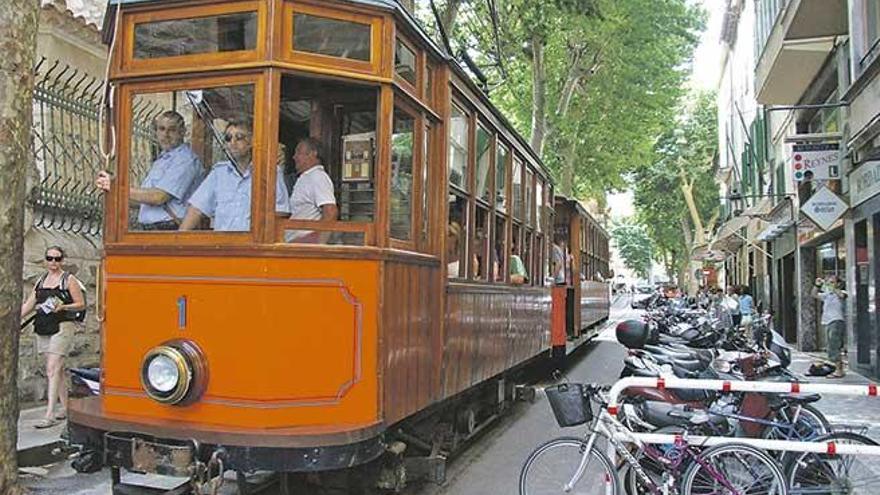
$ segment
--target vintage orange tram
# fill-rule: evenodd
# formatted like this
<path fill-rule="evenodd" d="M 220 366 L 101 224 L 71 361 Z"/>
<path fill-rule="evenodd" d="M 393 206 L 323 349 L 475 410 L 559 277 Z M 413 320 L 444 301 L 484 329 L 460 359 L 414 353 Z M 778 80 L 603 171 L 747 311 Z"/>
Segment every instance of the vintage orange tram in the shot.
<path fill-rule="evenodd" d="M 584 328 L 608 316 L 608 288 L 596 274 L 607 274 L 607 235 L 577 203 L 554 197 L 552 181 L 539 159 L 465 72 L 427 37 L 408 12 L 393 0 L 114 0 L 104 27 L 111 50 L 112 113 L 117 154 L 115 177 L 106 198 L 105 253 L 100 279 L 99 312 L 103 319 L 101 393 L 70 401 L 71 441 L 93 451 L 118 474 L 120 469 L 205 478 L 208 462 L 244 473 L 259 470 L 286 472 L 327 471 L 361 465 L 387 455 L 405 458 L 391 468 L 431 469 L 449 445 L 459 443 L 513 399 L 515 374 L 524 365 L 551 353 L 551 243 L 554 232 L 567 242 L 577 273 L 561 291 L 567 320 L 564 341 L 583 342 Z M 332 218 L 304 219 L 287 197 L 296 192 L 294 151 L 307 136 L 320 144 L 320 158 L 333 186 L 336 210 Z M 167 219 L 143 191 L 164 180 L 185 162 L 202 167 L 179 192 L 166 189 L 163 208 L 175 222 L 190 215 L 167 206 L 199 195 L 211 204 L 187 230 L 152 229 L 149 217 Z"/>

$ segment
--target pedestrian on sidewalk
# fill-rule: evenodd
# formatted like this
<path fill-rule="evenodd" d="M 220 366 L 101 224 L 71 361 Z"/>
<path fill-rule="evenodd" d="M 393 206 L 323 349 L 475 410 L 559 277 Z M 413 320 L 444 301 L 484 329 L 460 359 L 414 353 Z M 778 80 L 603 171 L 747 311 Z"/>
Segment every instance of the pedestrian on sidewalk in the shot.
<path fill-rule="evenodd" d="M 831 275 L 825 279 L 817 278 L 811 292 L 812 296 L 822 302 L 821 324 L 825 327 L 828 358 L 836 367 L 835 372 L 829 377 L 838 378 L 845 376 L 844 362 L 842 356 L 845 334 L 844 299 L 848 296 L 842 284 L 836 275 Z"/>
<path fill-rule="evenodd" d="M 64 359 L 69 353 L 72 347 L 76 321 L 82 321 L 85 309 L 85 300 L 81 283 L 71 274 L 63 271 L 64 250 L 57 246 L 51 246 L 46 251 L 47 272 L 41 276 L 21 307 L 22 319 L 35 310 L 34 331 L 36 335 L 38 353 L 46 355 L 46 374 L 48 382 L 48 403 L 44 419 L 34 426 L 39 429 L 52 427 L 62 420 L 66 419 L 67 391 L 65 378 Z M 55 412 L 56 400 L 61 405 L 59 410 Z"/>
<path fill-rule="evenodd" d="M 748 286 L 744 285 L 740 285 L 736 288 L 736 292 L 739 303 L 740 323 L 744 330 L 746 335 L 750 335 L 750 331 L 751 327 L 754 309 L 754 301 Z"/>
<path fill-rule="evenodd" d="M 730 314 L 734 327 L 739 327 L 741 320 L 740 306 L 738 294 L 736 292 L 736 286 L 731 285 L 726 288 L 726 294 L 723 299 L 722 305 Z"/>

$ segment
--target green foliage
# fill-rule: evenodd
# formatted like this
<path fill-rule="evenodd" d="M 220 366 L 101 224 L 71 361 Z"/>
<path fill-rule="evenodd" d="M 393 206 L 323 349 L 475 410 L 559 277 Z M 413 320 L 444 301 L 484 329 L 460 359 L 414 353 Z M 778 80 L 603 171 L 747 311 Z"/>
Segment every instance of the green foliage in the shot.
<path fill-rule="evenodd" d="M 468 49 L 490 79 L 491 97 L 524 136 L 531 135 L 536 109 L 533 95 L 535 42 L 542 45 L 546 71 L 544 101 L 548 136 L 543 149 L 543 159 L 553 172 L 561 190 L 580 198 L 600 198 L 608 191 L 626 187 L 624 175 L 650 160 L 653 144 L 663 125 L 674 117 L 675 103 L 682 95 L 682 85 L 689 71 L 689 62 L 706 15 L 687 0 L 556 0 L 548 2 L 529 0 L 498 0 L 487 2 L 472 0 L 462 4 L 455 30 L 458 47 Z M 498 23 L 493 24 L 489 3 L 496 5 Z M 576 81 L 567 106 L 565 95 L 572 81 Z"/>
<path fill-rule="evenodd" d="M 693 228 L 681 188 L 683 179 L 692 184 L 693 196 L 705 228 L 709 227 L 706 222 L 714 217 L 719 206 L 719 190 L 714 178 L 714 156 L 717 138 L 717 126 L 715 97 L 713 93 L 695 94 L 689 102 L 683 102 L 679 111 L 682 117 L 668 126 L 653 147 L 653 158 L 647 165 L 639 168 L 632 174 L 635 206 L 640 223 L 646 227 L 649 236 L 653 242 L 657 259 L 665 263 L 668 273 L 679 273 L 688 259 L 692 246 L 688 245 L 688 237 L 694 238 Z M 687 238 L 684 229 L 689 229 Z"/>
<path fill-rule="evenodd" d="M 626 267 L 632 270 L 641 278 L 647 278 L 650 273 L 653 257 L 652 243 L 645 227 L 637 223 L 632 219 L 623 219 L 612 226 L 611 231 L 612 237 L 623 260 Z"/>

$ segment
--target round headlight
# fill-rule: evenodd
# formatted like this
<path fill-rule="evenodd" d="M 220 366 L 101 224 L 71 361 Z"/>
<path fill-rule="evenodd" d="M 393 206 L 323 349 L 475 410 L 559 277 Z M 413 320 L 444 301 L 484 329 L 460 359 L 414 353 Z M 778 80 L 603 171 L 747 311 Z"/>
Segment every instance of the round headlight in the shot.
<path fill-rule="evenodd" d="M 151 387 L 162 393 L 167 393 L 172 392 L 177 385 L 180 379 L 180 374 L 176 364 L 172 359 L 165 355 L 160 354 L 154 356 L 147 364 L 147 379 Z"/>
<path fill-rule="evenodd" d="M 201 350 L 194 342 L 184 339 L 176 339 L 165 343 L 150 350 L 143 359 L 141 369 L 141 379 L 144 389 L 149 397 L 161 403 L 176 405 L 185 405 L 190 404 L 199 399 L 206 389 L 208 378 L 208 369 L 206 360 Z"/>

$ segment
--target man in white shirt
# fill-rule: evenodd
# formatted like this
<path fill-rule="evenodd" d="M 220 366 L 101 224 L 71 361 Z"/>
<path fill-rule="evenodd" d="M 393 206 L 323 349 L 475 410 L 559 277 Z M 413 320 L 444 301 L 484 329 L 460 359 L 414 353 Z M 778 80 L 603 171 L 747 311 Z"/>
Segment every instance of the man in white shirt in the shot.
<path fill-rule="evenodd" d="M 321 143 L 313 138 L 304 138 L 298 142 L 293 156 L 298 177 L 290 198 L 291 220 L 330 221 L 336 221 L 338 214 L 333 183 L 321 163 Z M 297 230 L 287 232 L 285 238 L 286 242 L 307 243 L 321 243 L 326 242 L 329 232 L 322 232 Z"/>
<path fill-rule="evenodd" d="M 837 370 L 829 377 L 836 378 L 845 376 L 843 353 L 845 334 L 844 300 L 847 296 L 837 276 L 831 275 L 825 280 L 817 277 L 811 295 L 822 302 L 821 324 L 825 327 L 827 336 L 827 351 L 829 359 L 835 364 Z"/>

